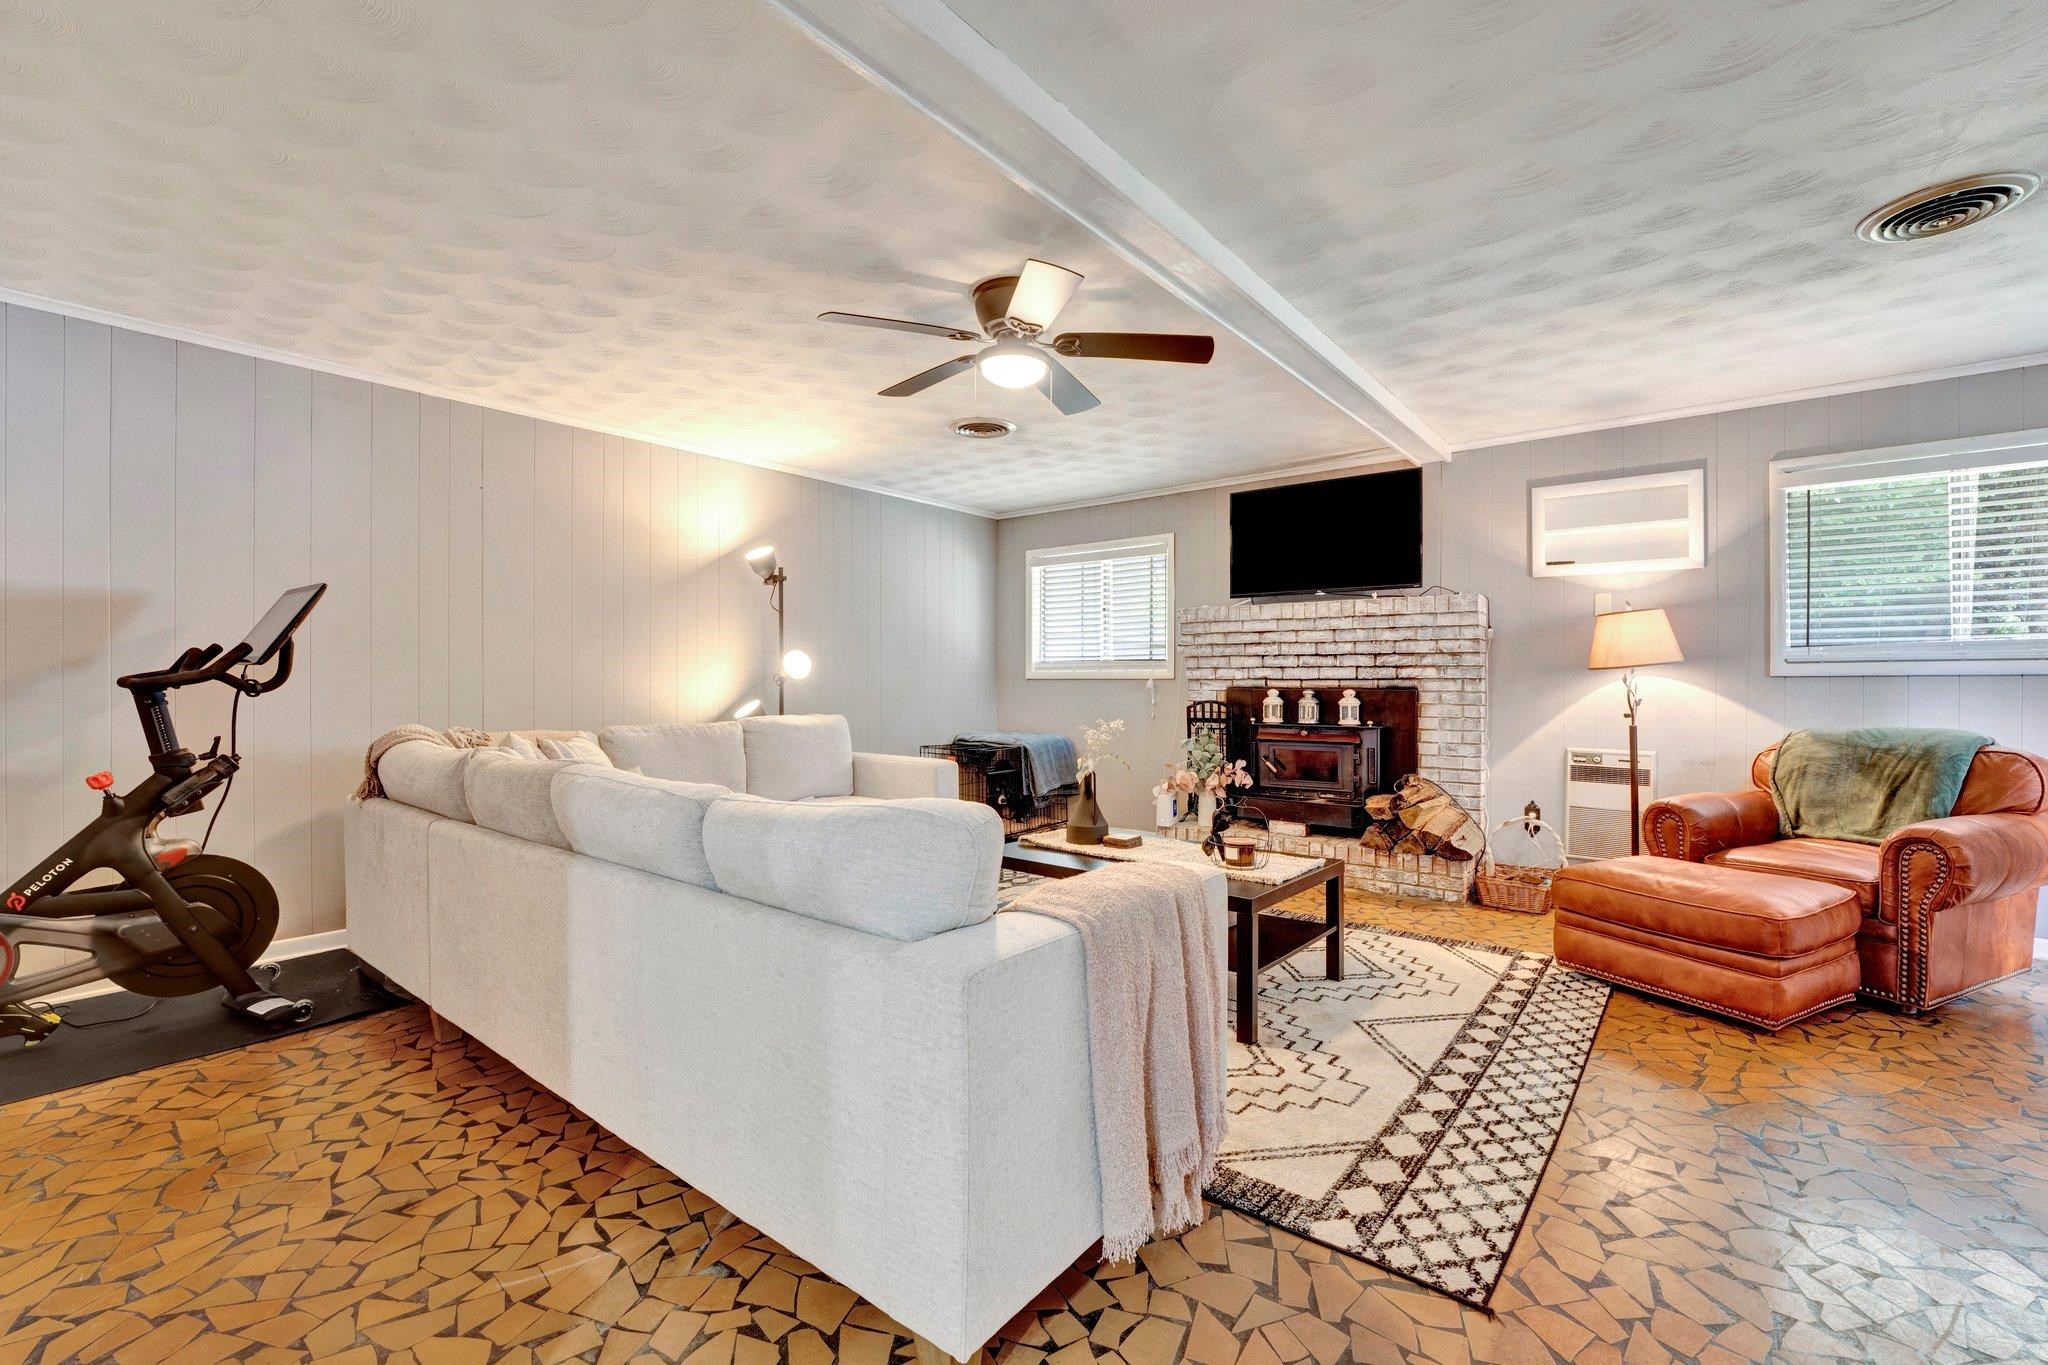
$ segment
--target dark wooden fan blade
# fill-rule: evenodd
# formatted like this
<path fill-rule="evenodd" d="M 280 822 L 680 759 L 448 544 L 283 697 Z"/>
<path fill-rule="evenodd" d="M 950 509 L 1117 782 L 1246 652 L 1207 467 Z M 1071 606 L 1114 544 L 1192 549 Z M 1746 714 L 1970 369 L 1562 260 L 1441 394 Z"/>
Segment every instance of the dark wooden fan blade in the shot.
<path fill-rule="evenodd" d="M 975 362 L 972 355 L 949 360 L 887 388 L 879 391 L 880 396 L 900 397 L 913 395 L 971 368 Z"/>
<path fill-rule="evenodd" d="M 1063 334 L 1054 341 L 1054 348 L 1062 355 L 1092 358 L 1118 358 L 1196 364 L 1208 364 L 1215 351 L 1214 337 L 1201 335 L 1101 332 Z"/>
<path fill-rule="evenodd" d="M 931 335 L 959 341 L 975 341 L 981 339 L 978 334 L 955 327 L 913 321 L 832 311 L 818 314 L 819 320 L 847 325 Z"/>
<path fill-rule="evenodd" d="M 1051 356 L 1046 355 L 1047 373 L 1037 387 L 1065 415 L 1075 415 L 1099 406 L 1101 400 L 1083 385 L 1070 371 Z"/>

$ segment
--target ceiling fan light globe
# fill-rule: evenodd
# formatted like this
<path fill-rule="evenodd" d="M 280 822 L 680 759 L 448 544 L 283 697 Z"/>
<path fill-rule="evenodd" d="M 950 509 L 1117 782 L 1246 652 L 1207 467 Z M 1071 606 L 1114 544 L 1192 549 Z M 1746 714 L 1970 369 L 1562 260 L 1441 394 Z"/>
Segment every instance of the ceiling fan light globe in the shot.
<path fill-rule="evenodd" d="M 990 347 L 976 359 L 982 377 L 998 387 L 1021 390 L 1037 385 L 1048 373 L 1047 361 L 1026 343 L 1006 340 Z"/>

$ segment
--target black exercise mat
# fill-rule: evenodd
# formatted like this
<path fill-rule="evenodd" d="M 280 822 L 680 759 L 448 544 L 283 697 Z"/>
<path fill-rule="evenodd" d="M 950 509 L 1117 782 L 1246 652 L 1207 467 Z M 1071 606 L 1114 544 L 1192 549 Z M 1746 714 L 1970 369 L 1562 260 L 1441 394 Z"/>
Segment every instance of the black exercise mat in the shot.
<path fill-rule="evenodd" d="M 293 1032 L 358 1017 L 406 1003 L 373 984 L 360 970 L 361 960 L 344 948 L 283 960 L 273 989 L 290 999 L 310 998 L 316 1007 L 310 1021 L 293 1029 L 272 1029 L 227 1011 L 218 988 L 189 996 L 157 1000 L 147 1013 L 136 1014 L 150 1004 L 149 998 L 117 990 L 57 1006 L 67 1022 L 42 1042 L 29 1048 L 16 1041 L 0 1041 L 0 1105 L 226 1051 Z"/>

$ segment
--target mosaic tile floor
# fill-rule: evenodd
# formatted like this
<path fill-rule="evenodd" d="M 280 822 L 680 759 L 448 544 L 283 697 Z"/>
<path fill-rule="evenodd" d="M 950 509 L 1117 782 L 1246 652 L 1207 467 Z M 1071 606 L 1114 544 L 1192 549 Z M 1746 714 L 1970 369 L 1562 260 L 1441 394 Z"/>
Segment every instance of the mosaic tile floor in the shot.
<path fill-rule="evenodd" d="M 1488 1315 L 1231 1212 L 1145 1250 L 1137 1264 L 1079 1269 L 1061 1278 L 992 1345 L 1000 1360 L 1267 1365 L 1341 1361 L 2040 1360 L 2048 1342 L 2048 971 L 1923 1020 L 1841 1009 L 1770 1039 L 1618 991 L 1557 1154 Z M 911 1359 L 914 1346 L 892 1321 L 574 1114 L 480 1047 L 431 1044 L 422 1010 L 409 1009 L 0 1110 L 0 1362 L 419 1361 L 687 1360 L 702 1365 Z M 1356 921 L 1543 948 L 1546 919 L 1358 899 Z"/>

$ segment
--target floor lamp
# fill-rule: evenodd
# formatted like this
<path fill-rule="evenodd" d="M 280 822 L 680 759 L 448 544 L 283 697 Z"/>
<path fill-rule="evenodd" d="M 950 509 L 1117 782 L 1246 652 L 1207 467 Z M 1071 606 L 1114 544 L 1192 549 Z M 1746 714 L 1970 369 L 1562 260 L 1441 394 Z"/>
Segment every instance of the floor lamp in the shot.
<path fill-rule="evenodd" d="M 1588 665 L 1590 670 L 1624 669 L 1625 716 L 1628 726 L 1630 854 L 1641 853 L 1640 776 L 1638 766 L 1638 720 L 1641 698 L 1635 670 L 1644 667 L 1683 661 L 1683 655 L 1664 609 L 1627 609 L 1597 614 Z"/>
<path fill-rule="evenodd" d="M 785 649 L 785 591 L 788 574 L 779 564 L 773 545 L 762 545 L 747 552 L 743 557 L 769 590 L 771 606 L 776 615 L 778 671 L 774 677 L 777 693 L 777 715 L 786 714 L 786 680 L 802 680 L 810 675 L 813 665 L 810 656 L 802 649 Z M 741 711 L 751 714 L 749 707 L 742 707 Z"/>

